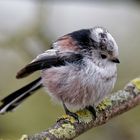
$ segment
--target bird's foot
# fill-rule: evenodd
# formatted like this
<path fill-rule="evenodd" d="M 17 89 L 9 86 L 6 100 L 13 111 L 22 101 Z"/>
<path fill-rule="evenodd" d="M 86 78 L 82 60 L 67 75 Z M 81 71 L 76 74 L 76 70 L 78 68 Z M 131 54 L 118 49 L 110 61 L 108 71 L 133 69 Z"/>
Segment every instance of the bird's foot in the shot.
<path fill-rule="evenodd" d="M 66 114 L 72 117 L 79 122 L 78 115 L 77 114 L 73 112 L 67 111 Z"/>
<path fill-rule="evenodd" d="M 90 111 L 95 119 L 96 119 L 97 115 L 96 114 L 96 110 L 94 106 L 87 106 L 86 109 Z"/>
<path fill-rule="evenodd" d="M 65 104 L 63 102 L 63 106 L 66 114 L 72 117 L 79 122 L 78 115 L 76 113 L 69 111 Z"/>

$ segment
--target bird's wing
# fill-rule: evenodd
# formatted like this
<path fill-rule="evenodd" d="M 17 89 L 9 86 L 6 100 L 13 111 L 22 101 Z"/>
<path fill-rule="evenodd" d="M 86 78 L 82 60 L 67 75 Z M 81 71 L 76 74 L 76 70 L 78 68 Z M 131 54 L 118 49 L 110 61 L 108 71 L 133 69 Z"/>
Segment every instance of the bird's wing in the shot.
<path fill-rule="evenodd" d="M 38 55 L 34 60 L 23 68 L 17 73 L 16 78 L 23 78 L 29 75 L 38 70 L 40 70 L 52 67 L 52 66 L 56 66 L 56 67 L 58 66 L 65 65 L 66 62 L 73 63 L 73 62 L 77 62 L 83 58 L 82 54 L 75 52 L 72 51 L 68 52 L 61 52 L 55 50 L 55 49 L 52 49 L 48 50 L 42 54 Z"/>

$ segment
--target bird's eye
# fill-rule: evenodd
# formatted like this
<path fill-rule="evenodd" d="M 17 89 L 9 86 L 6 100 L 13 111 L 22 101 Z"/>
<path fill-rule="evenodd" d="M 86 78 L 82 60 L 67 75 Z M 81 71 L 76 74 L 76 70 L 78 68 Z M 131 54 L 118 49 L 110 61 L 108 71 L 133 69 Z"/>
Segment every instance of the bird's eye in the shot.
<path fill-rule="evenodd" d="M 108 58 L 107 57 L 105 54 L 101 54 L 101 58 L 104 59 Z"/>

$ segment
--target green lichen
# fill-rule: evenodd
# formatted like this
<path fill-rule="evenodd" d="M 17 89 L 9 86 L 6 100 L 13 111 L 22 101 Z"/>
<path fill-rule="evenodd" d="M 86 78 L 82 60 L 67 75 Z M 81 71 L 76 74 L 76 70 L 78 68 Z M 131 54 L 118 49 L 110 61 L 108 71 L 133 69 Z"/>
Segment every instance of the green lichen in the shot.
<path fill-rule="evenodd" d="M 140 78 L 137 78 L 133 80 L 132 79 L 131 83 L 134 84 L 136 88 L 140 91 Z"/>
<path fill-rule="evenodd" d="M 28 140 L 28 135 L 25 134 L 21 136 L 23 137 L 20 138 L 20 140 Z"/>
<path fill-rule="evenodd" d="M 45 140 L 50 140 L 50 138 L 46 137 Z"/>
<path fill-rule="evenodd" d="M 58 122 L 60 120 L 64 120 L 62 119 L 67 120 L 72 123 L 75 123 L 77 120 L 73 117 L 66 114 L 62 115 L 59 119 L 58 117 Z"/>
<path fill-rule="evenodd" d="M 97 107 L 97 110 L 100 111 L 104 110 L 108 107 L 112 105 L 112 103 L 110 99 L 109 98 L 105 98 Z"/>
<path fill-rule="evenodd" d="M 78 116 L 79 122 L 90 123 L 88 122 L 92 121 L 92 116 L 91 112 L 85 109 L 81 110 L 76 112 Z"/>
<path fill-rule="evenodd" d="M 118 102 L 116 101 L 122 102 L 128 99 L 129 97 L 130 99 L 130 93 L 124 90 L 122 90 L 118 91 L 118 92 L 113 94 L 110 98 L 111 102 L 112 101 Z"/>
<path fill-rule="evenodd" d="M 48 131 L 57 138 L 62 139 L 69 139 L 75 136 L 76 134 L 75 129 L 73 125 L 69 123 L 65 124 L 61 124 L 63 125 L 58 128 L 55 128 Z"/>

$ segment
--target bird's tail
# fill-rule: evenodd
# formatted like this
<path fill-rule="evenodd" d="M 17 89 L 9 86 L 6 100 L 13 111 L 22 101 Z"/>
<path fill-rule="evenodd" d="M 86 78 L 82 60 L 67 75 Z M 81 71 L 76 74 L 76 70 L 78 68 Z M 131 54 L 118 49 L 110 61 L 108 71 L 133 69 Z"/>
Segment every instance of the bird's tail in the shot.
<path fill-rule="evenodd" d="M 35 80 L 27 85 L 16 91 L 12 93 L 3 99 L 1 101 L 2 104 L 0 106 L 0 114 L 3 114 L 7 112 L 11 111 L 15 108 L 28 97 L 33 94 L 35 90 L 39 89 L 42 85 L 41 81 L 41 77 L 39 77 L 39 78 Z"/>

